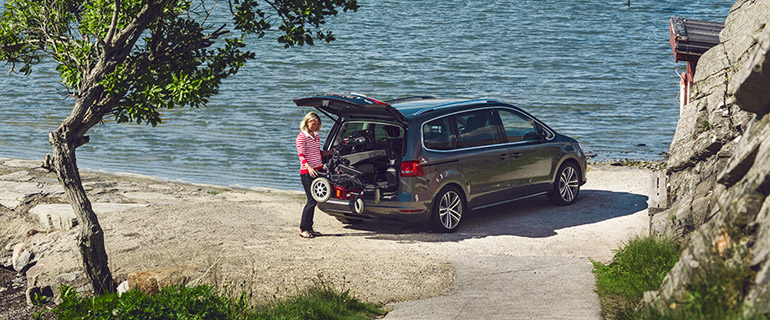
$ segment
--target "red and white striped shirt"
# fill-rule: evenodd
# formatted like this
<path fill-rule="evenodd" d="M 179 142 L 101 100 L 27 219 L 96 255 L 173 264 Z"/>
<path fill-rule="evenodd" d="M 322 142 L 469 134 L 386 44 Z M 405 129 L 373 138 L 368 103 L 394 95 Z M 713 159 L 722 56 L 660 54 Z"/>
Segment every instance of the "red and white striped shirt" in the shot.
<path fill-rule="evenodd" d="M 323 165 L 320 149 L 320 136 L 318 132 L 311 134 L 303 131 L 299 133 L 296 139 L 296 145 L 299 158 L 301 163 L 300 172 L 302 174 L 308 173 L 306 165 L 310 165 L 315 169 L 321 169 Z"/>

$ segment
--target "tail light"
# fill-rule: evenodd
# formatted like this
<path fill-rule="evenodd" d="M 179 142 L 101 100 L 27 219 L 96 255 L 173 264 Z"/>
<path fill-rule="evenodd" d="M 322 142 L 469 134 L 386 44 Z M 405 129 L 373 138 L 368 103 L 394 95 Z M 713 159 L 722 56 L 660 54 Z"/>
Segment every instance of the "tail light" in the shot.
<path fill-rule="evenodd" d="M 400 175 L 403 177 L 415 177 L 424 175 L 424 171 L 422 166 L 419 161 L 403 161 L 401 164 L 401 170 Z"/>

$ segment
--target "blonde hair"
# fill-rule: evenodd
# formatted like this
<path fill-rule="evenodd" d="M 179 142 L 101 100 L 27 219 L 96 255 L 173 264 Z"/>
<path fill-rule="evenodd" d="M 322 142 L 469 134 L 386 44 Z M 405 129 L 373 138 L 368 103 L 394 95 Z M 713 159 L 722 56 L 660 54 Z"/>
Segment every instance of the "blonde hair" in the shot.
<path fill-rule="evenodd" d="M 299 128 L 304 132 L 309 132 L 308 126 L 308 122 L 316 119 L 320 122 L 319 123 L 318 129 L 320 130 L 322 124 L 320 118 L 316 113 L 311 111 L 312 112 L 307 113 L 304 117 L 300 124 Z"/>

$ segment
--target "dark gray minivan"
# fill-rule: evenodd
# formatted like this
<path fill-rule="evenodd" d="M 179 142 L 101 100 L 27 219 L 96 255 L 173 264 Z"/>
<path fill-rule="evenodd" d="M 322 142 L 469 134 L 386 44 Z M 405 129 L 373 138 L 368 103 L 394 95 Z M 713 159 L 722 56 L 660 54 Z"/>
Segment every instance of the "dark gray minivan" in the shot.
<path fill-rule="evenodd" d="M 438 232 L 454 232 L 459 228 L 463 217 L 469 211 L 545 194 L 557 205 L 568 205 L 576 202 L 580 188 L 586 181 L 586 158 L 577 140 L 560 134 L 518 107 L 495 100 L 439 99 L 427 95 L 382 101 L 356 94 L 323 94 L 295 100 L 297 107 L 314 107 L 334 121 L 323 148 L 334 152 L 324 159 L 326 171 L 312 182 L 311 193 L 319 201 L 318 208 L 345 223 L 384 217 L 427 223 L 432 230 Z"/>

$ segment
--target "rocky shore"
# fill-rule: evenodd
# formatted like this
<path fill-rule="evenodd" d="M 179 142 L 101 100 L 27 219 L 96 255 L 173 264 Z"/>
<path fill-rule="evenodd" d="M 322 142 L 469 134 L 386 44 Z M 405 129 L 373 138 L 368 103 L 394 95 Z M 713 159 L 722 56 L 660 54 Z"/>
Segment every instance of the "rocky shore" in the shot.
<path fill-rule="evenodd" d="M 680 260 L 665 279 L 660 290 L 646 294 L 646 303 L 660 311 L 688 304 L 691 290 L 706 283 L 712 285 L 720 273 L 732 273 L 731 279 L 718 279 L 732 284 L 719 287 L 733 297 L 729 303 L 740 308 L 745 318 L 766 317 L 770 314 L 770 200 L 770 128 L 770 67 L 770 0 L 738 0 L 732 7 L 719 36 L 720 43 L 702 55 L 695 71 L 695 82 L 690 95 L 690 103 L 683 107 L 671 148 L 668 164 L 670 208 L 655 215 L 652 223 L 653 233 L 682 240 L 685 248 Z"/>

